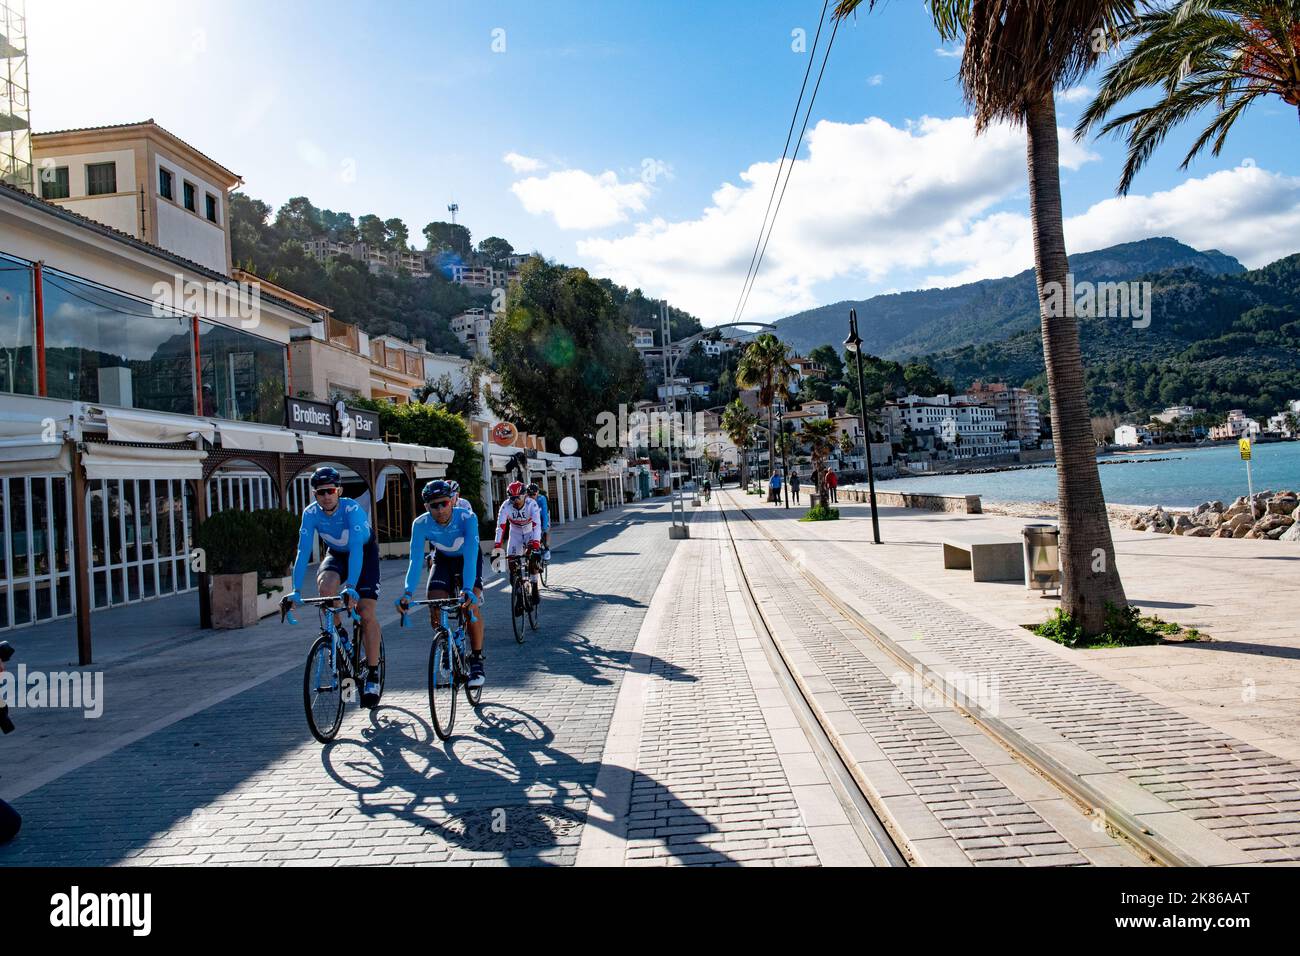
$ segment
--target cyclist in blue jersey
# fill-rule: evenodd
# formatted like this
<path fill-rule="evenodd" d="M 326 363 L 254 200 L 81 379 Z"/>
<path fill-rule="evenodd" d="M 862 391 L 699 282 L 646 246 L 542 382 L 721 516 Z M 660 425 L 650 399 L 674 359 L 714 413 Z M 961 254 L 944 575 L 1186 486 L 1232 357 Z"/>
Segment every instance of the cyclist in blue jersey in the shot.
<path fill-rule="evenodd" d="M 549 505 L 548 498 L 537 483 L 529 483 L 527 490 L 528 497 L 536 501 L 540 510 L 541 518 L 541 540 L 544 560 L 550 561 L 549 540 Z"/>
<path fill-rule="evenodd" d="M 361 618 L 367 664 L 366 676 L 362 686 L 361 706 L 371 708 L 378 706 L 380 691 L 378 668 L 381 632 L 376 610 L 379 593 L 379 553 L 365 508 L 353 499 L 341 497 L 341 477 L 336 469 L 325 465 L 314 472 L 310 481 L 316 500 L 302 512 L 297 556 L 293 569 L 293 591 L 286 597 L 299 604 L 301 598 L 300 591 L 316 535 L 328 550 L 319 564 L 316 589 L 321 597 L 341 596 L 346 604 L 353 601 Z"/>
<path fill-rule="evenodd" d="M 474 605 L 474 619 L 468 625 L 471 646 L 469 687 L 481 687 L 485 680 L 483 657 L 484 634 L 482 576 L 482 553 L 479 546 L 478 522 L 472 510 L 455 507 L 449 482 L 436 479 L 426 484 L 421 493 L 426 512 L 415 519 L 411 529 L 410 554 L 403 595 L 398 604 L 405 612 L 415 592 L 420 572 L 425 563 L 423 558 L 426 542 L 433 546 L 433 568 L 428 583 L 426 597 L 431 600 L 451 597 L 455 591 L 463 602 Z M 432 624 L 437 625 L 437 616 L 430 607 Z"/>

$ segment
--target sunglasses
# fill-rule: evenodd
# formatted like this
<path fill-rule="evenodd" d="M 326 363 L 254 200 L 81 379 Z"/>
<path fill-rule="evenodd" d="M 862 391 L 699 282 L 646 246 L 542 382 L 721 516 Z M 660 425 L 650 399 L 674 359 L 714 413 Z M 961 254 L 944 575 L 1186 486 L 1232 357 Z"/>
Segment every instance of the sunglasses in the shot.
<path fill-rule="evenodd" d="M 317 497 L 321 497 L 338 493 L 339 489 L 336 487 L 331 488 L 323 488 L 315 489 L 315 494 Z"/>
<path fill-rule="evenodd" d="M 451 505 L 450 499 L 443 499 L 436 501 L 428 502 L 429 507 L 439 510 L 441 510 Z"/>

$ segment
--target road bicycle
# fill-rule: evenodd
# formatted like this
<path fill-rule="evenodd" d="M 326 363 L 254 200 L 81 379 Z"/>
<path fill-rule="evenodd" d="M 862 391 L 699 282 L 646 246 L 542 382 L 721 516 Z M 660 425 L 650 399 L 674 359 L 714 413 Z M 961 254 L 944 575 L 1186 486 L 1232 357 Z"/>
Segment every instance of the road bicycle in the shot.
<path fill-rule="evenodd" d="M 317 607 L 320 633 L 310 649 L 304 671 L 303 698 L 309 728 L 313 736 L 322 743 L 328 743 L 337 735 L 347 701 L 360 701 L 360 688 L 365 676 L 365 653 L 361 619 L 354 609 L 344 607 L 336 597 L 301 598 L 301 604 Z M 378 668 L 381 696 L 386 674 L 385 651 L 381 635 Z M 292 603 L 286 599 L 281 602 L 281 622 L 299 623 L 292 613 Z M 346 611 L 352 619 L 352 633 L 338 619 L 338 615 Z"/>
<path fill-rule="evenodd" d="M 526 577 L 524 571 L 524 555 L 514 555 L 507 558 L 510 584 L 512 625 L 517 643 L 524 643 L 524 619 L 534 632 L 538 627 L 538 607 L 540 603 L 540 596 Z"/>
<path fill-rule="evenodd" d="M 434 628 L 428 666 L 428 687 L 431 715 L 436 734 L 444 742 L 451 737 L 454 726 L 459 688 L 463 686 L 466 698 L 471 707 L 478 708 L 481 702 L 482 687 L 469 687 L 469 650 L 466 626 L 468 620 L 477 621 L 471 610 L 456 597 L 424 600 L 410 600 L 405 611 L 397 604 L 401 626 L 406 627 L 406 615 L 415 607 L 430 606 L 438 612 L 438 623 Z M 455 608 L 456 623 L 453 630 L 449 618 Z"/>

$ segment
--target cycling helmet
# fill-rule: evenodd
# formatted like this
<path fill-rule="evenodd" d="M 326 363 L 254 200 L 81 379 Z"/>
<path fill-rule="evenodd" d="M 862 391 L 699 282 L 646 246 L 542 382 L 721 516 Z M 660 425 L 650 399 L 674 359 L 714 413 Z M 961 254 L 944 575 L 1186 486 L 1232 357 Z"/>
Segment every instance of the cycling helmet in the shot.
<path fill-rule="evenodd" d="M 439 479 L 435 479 L 428 482 L 423 488 L 421 493 L 422 501 L 426 503 L 442 498 L 448 498 L 452 497 L 452 491 L 449 482 Z"/>
<path fill-rule="evenodd" d="M 339 473 L 335 468 L 328 466 L 324 466 L 315 470 L 310 479 L 310 484 L 313 489 L 326 485 L 341 485 L 341 477 Z"/>
<path fill-rule="evenodd" d="M 460 493 L 460 487 L 457 481 L 448 479 L 444 481 L 448 487 L 449 491 L 452 496 L 458 496 Z"/>
<path fill-rule="evenodd" d="M 527 493 L 530 495 L 534 495 L 540 493 L 540 488 L 538 484 L 534 482 L 529 484 L 527 488 Z"/>
<path fill-rule="evenodd" d="M 512 498 L 525 495 L 525 487 L 521 481 L 514 481 L 507 487 L 507 495 Z"/>

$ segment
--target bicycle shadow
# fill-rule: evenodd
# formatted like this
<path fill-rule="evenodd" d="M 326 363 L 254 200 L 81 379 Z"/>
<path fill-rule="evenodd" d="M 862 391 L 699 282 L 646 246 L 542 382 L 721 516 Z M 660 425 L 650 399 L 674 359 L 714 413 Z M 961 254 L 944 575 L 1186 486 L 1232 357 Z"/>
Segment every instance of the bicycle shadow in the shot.
<path fill-rule="evenodd" d="M 607 686 L 622 680 L 622 674 L 633 671 L 632 658 L 637 653 L 633 649 L 610 651 L 596 644 L 587 635 L 571 630 L 560 640 L 550 642 L 545 648 L 548 653 L 540 655 L 536 662 L 540 669 L 560 676 L 571 677 L 585 684 Z M 699 678 L 677 664 L 652 656 L 647 659 L 654 675 L 664 680 L 678 682 L 697 682 Z"/>
<path fill-rule="evenodd" d="M 536 716 L 507 705 L 484 701 L 480 708 L 458 710 L 457 731 L 444 745 L 424 718 L 405 708 L 380 706 L 358 740 L 336 740 L 322 749 L 321 760 L 328 775 L 340 786 L 356 793 L 358 811 L 369 821 L 399 821 L 415 829 L 423 840 L 398 830 L 404 863 L 498 861 L 506 865 L 533 866 L 573 865 L 584 827 L 593 825 L 623 835 L 629 806 L 614 807 L 594 787 L 603 761 L 580 759 L 554 746 L 555 732 Z M 691 810 L 665 785 L 637 771 L 629 771 L 637 799 L 674 808 L 674 835 L 663 843 L 668 855 L 685 863 L 738 864 L 701 841 L 715 829 L 707 819 Z M 589 815 L 594 805 L 612 822 Z M 385 827 L 385 841 L 395 829 Z"/>

